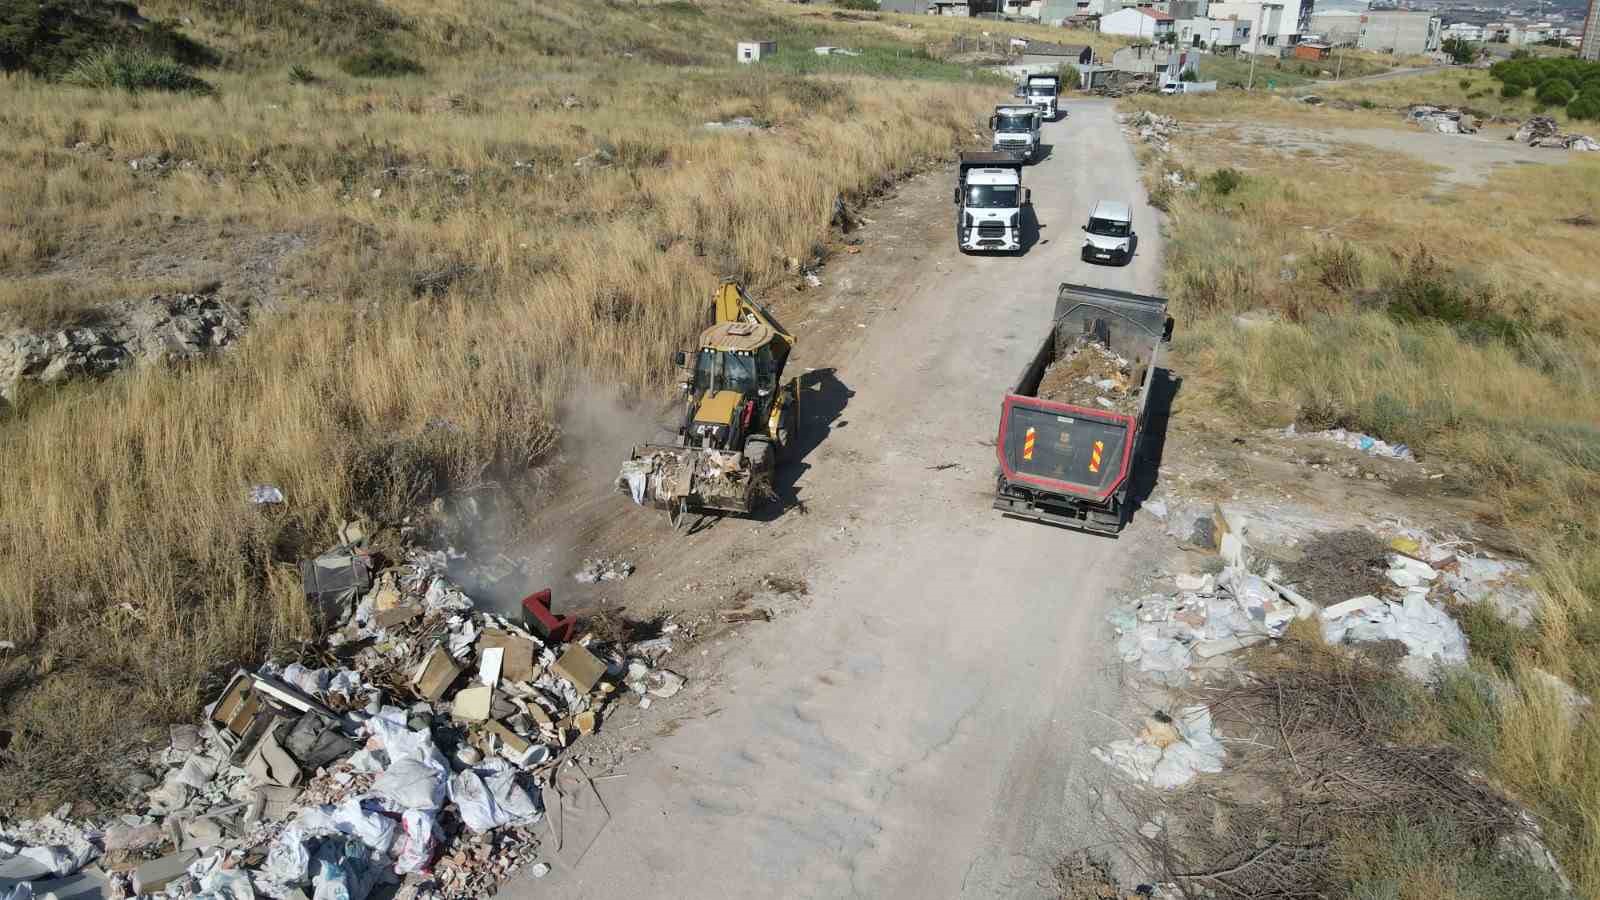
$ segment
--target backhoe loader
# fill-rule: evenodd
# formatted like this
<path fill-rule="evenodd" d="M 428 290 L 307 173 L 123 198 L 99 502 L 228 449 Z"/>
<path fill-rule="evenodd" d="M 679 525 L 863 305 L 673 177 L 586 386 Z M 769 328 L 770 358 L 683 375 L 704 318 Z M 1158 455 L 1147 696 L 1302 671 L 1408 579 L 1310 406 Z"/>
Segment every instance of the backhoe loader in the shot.
<path fill-rule="evenodd" d="M 636 503 L 666 509 L 676 529 L 687 513 L 712 511 L 748 513 L 775 494 L 773 483 L 777 462 L 790 452 L 798 419 L 799 390 L 797 380 L 781 381 L 794 340 L 765 308 L 749 299 L 739 284 L 728 280 L 719 287 L 712 305 L 711 325 L 701 334 L 694 353 L 674 353 L 684 397 L 684 412 L 675 437 L 634 447 L 616 482 L 618 490 L 631 496 Z"/>

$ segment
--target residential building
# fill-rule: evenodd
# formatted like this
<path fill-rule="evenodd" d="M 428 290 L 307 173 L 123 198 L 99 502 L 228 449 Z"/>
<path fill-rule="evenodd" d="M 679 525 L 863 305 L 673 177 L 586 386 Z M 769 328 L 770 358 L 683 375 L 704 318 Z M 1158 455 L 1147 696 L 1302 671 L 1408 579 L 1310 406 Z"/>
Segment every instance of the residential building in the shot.
<path fill-rule="evenodd" d="M 1079 12 L 1076 0 L 1043 0 L 1040 16 L 1040 21 L 1044 24 L 1055 26 L 1061 26 L 1067 24 L 1070 19 Z"/>
<path fill-rule="evenodd" d="M 879 7 L 881 11 L 914 14 L 925 14 L 929 12 L 929 0 L 880 0 Z"/>
<path fill-rule="evenodd" d="M 1239 48 L 1245 53 L 1279 53 L 1279 47 L 1289 45 L 1290 41 L 1284 40 L 1286 3 L 1273 0 L 1266 2 L 1246 2 L 1242 0 L 1216 0 L 1209 5 L 1209 16 L 1212 20 L 1232 19 L 1249 24 L 1248 33 Z M 1298 33 L 1294 25 L 1290 25 L 1287 32 L 1298 39 Z"/>
<path fill-rule="evenodd" d="M 1454 39 L 1472 42 L 1482 42 L 1484 38 L 1484 26 L 1462 22 L 1457 22 L 1444 27 L 1443 39 Z"/>
<path fill-rule="evenodd" d="M 1195 71 L 1199 54 L 1189 50 L 1176 50 L 1154 45 L 1142 44 L 1117 49 L 1112 55 L 1111 68 L 1123 72 L 1154 74 L 1169 74 L 1172 79 L 1178 78 L 1184 70 Z"/>
<path fill-rule="evenodd" d="M 1439 50 L 1442 40 L 1442 21 L 1440 17 L 1429 12 L 1397 11 L 1369 11 L 1362 18 L 1361 30 L 1356 46 L 1360 49 L 1404 55 L 1421 55 Z"/>
<path fill-rule="evenodd" d="M 1311 18 L 1309 31 L 1315 34 L 1325 42 L 1337 46 L 1354 45 L 1360 34 L 1362 13 L 1353 11 L 1339 10 L 1331 10 L 1326 12 L 1315 13 Z"/>
<path fill-rule="evenodd" d="M 1205 17 L 1197 17 L 1177 21 L 1178 46 L 1205 49 L 1213 53 L 1237 53 L 1249 40 L 1252 23 L 1236 19 L 1221 19 Z"/>
<path fill-rule="evenodd" d="M 1044 0 L 1003 0 L 1001 12 L 1007 16 L 1027 19 L 1040 20 L 1043 12 Z"/>
<path fill-rule="evenodd" d="M 1600 61 L 1600 0 L 1589 0 L 1586 19 L 1583 26 L 1579 52 L 1579 57 L 1585 60 Z"/>
<path fill-rule="evenodd" d="M 1136 7 L 1123 9 L 1101 17 L 1099 30 L 1103 33 L 1126 36 L 1160 42 L 1175 38 L 1175 21 L 1172 16 L 1147 8 Z"/>

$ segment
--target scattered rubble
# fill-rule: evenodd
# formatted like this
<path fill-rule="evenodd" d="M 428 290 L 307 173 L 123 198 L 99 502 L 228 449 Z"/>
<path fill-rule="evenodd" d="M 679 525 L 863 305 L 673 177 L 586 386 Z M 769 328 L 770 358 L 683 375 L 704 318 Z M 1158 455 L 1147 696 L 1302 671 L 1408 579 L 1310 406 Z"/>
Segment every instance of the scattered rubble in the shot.
<path fill-rule="evenodd" d="M 1479 124 L 1475 117 L 1456 108 L 1443 108 L 1435 106 L 1418 104 L 1410 107 L 1406 114 L 1409 121 L 1428 130 L 1448 134 L 1472 134 L 1478 132 Z"/>
<path fill-rule="evenodd" d="M 1037 395 L 1040 399 L 1091 407 L 1097 407 L 1124 413 L 1136 411 L 1142 386 L 1141 373 L 1135 373 L 1130 362 L 1097 341 L 1080 338 L 1067 354 L 1057 356 L 1049 365 L 1041 379 Z"/>
<path fill-rule="evenodd" d="M 296 661 L 237 671 L 206 711 L 203 726 L 173 726 L 170 747 L 148 761 L 156 770 L 129 811 L 104 822 L 67 821 L 67 807 L 39 820 L 0 824 L 0 876 L 31 881 L 67 876 L 97 861 L 107 896 L 155 894 L 211 900 L 362 900 L 380 885 L 397 885 L 403 897 L 474 898 L 492 894 L 511 873 L 533 865 L 536 877 L 550 870 L 539 856 L 580 854 L 606 824 L 605 806 L 571 751 L 630 696 L 642 707 L 680 694 L 687 679 L 658 665 L 672 649 L 672 635 L 636 643 L 573 637 L 573 620 L 551 614 L 548 590 L 526 598 L 518 621 L 482 612 L 444 573 L 447 554 L 417 550 L 394 566 L 364 548 L 358 528 L 348 527 L 339 546 L 303 565 L 307 598 L 332 630 L 322 646 Z M 597 579 L 626 576 L 634 567 L 610 559 L 585 561 Z"/>
<path fill-rule="evenodd" d="M 1142 111 L 1131 116 L 1118 115 L 1119 122 L 1130 127 L 1142 141 L 1151 145 L 1157 152 L 1166 153 L 1170 148 L 1170 136 L 1179 130 L 1177 120 L 1173 117 L 1146 111 Z"/>
<path fill-rule="evenodd" d="M 1340 444 L 1368 455 L 1406 460 L 1415 460 L 1414 454 L 1406 444 L 1391 444 L 1363 433 L 1351 431 L 1342 428 L 1306 433 L 1299 433 L 1295 425 L 1292 423 L 1283 430 L 1282 435 L 1287 438 L 1303 438 L 1324 440 Z"/>
<path fill-rule="evenodd" d="M 1134 738 L 1116 741 L 1090 751 L 1099 759 L 1134 780 L 1161 789 L 1172 789 L 1188 783 L 1201 773 L 1218 773 L 1222 771 L 1226 750 L 1214 729 L 1210 709 L 1202 704 L 1183 708 L 1174 719 L 1159 712 L 1146 719 L 1143 727 Z"/>
<path fill-rule="evenodd" d="M 98 312 L 94 326 L 73 326 L 45 334 L 19 330 L 0 334 L 0 406 L 15 401 L 16 390 L 25 383 L 56 384 L 78 377 L 104 377 L 138 360 L 174 362 L 225 348 L 238 339 L 247 324 L 247 313 L 212 294 L 179 294 L 123 303 Z"/>
<path fill-rule="evenodd" d="M 579 570 L 574 576 L 576 581 L 587 584 L 624 580 L 635 571 L 634 565 L 625 561 L 607 558 L 585 558 Z"/>
<path fill-rule="evenodd" d="M 706 122 L 703 127 L 710 130 L 758 131 L 765 130 L 767 126 L 763 125 L 753 118 L 748 116 L 739 116 L 725 121 L 716 121 Z"/>
<path fill-rule="evenodd" d="M 1600 142 L 1586 135 L 1561 132 L 1558 124 L 1553 118 L 1545 116 L 1532 116 L 1521 124 L 1513 134 L 1507 136 L 1507 140 L 1511 140 L 1534 147 L 1575 150 L 1580 151 L 1600 151 Z"/>

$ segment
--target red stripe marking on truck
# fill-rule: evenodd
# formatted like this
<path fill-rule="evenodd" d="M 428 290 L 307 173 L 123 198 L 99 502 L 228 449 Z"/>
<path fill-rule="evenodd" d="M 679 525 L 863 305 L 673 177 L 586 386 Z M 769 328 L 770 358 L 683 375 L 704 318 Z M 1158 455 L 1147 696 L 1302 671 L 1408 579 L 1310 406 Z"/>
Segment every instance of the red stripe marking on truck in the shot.
<path fill-rule="evenodd" d="M 1105 442 L 1096 440 L 1093 445 L 1090 463 L 1089 464 L 1089 471 L 1098 475 L 1100 467 L 1101 458 Z"/>
<path fill-rule="evenodd" d="M 996 455 L 1003 474 L 1009 480 L 1064 493 L 1068 493 L 1103 501 L 1116 491 L 1127 477 L 1131 466 L 1132 449 L 1137 437 L 1138 424 L 1134 415 L 1114 413 L 1013 394 L 1008 394 L 1004 400 L 996 443 Z M 1005 455 L 1005 434 L 1012 408 L 1019 401 L 1024 401 L 1029 408 L 1093 419 L 1104 422 L 1118 422 L 1126 425 L 1128 430 L 1118 474 L 1107 487 L 1099 491 L 1069 482 L 1023 474 L 1011 468 Z"/>
<path fill-rule="evenodd" d="M 1023 456 L 1024 460 L 1032 460 L 1036 434 L 1036 428 L 1030 427 L 1025 434 Z"/>

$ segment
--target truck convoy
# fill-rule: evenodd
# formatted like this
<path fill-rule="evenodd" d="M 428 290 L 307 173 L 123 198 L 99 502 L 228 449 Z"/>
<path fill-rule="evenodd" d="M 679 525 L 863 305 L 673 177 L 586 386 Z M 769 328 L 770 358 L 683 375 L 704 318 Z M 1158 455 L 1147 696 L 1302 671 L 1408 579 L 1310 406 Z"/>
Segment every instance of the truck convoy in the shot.
<path fill-rule="evenodd" d="M 1047 121 L 1055 121 L 1057 117 L 1060 88 L 1060 77 L 1054 74 L 1029 74 L 1023 88 L 1029 103 L 1040 111 Z"/>
<path fill-rule="evenodd" d="M 1029 200 L 1029 192 L 1021 187 L 1022 158 L 1009 152 L 962 152 L 958 168 L 958 182 L 954 191 L 957 243 L 962 252 L 989 251 L 1015 252 L 1022 250 L 1021 223 L 1023 207 Z"/>
<path fill-rule="evenodd" d="M 992 149 L 996 152 L 1007 152 L 1019 155 L 1031 162 L 1036 161 L 1040 150 L 1041 115 L 1037 109 L 1028 105 L 1007 105 L 996 107 L 989 121 L 992 134 Z"/>
<path fill-rule="evenodd" d="M 1128 499 L 1147 424 L 1149 398 L 1164 345 L 1171 336 L 1165 298 L 1064 283 L 1059 286 L 1052 324 L 1040 347 L 1002 402 L 997 444 L 997 488 L 993 507 L 1009 515 L 1107 534 L 1117 534 L 1128 519 Z"/>
<path fill-rule="evenodd" d="M 798 381 L 782 382 L 783 370 L 795 342 L 766 308 L 750 300 L 736 282 L 722 283 L 712 304 L 712 323 L 700 336 L 697 350 L 691 355 L 680 351 L 673 357 L 682 377 L 685 410 L 676 437 L 635 447 L 621 468 L 615 487 L 641 505 L 650 504 L 666 510 L 675 528 L 693 511 L 750 512 L 773 494 L 773 480 L 779 458 L 788 452 L 795 434 L 799 402 Z"/>

